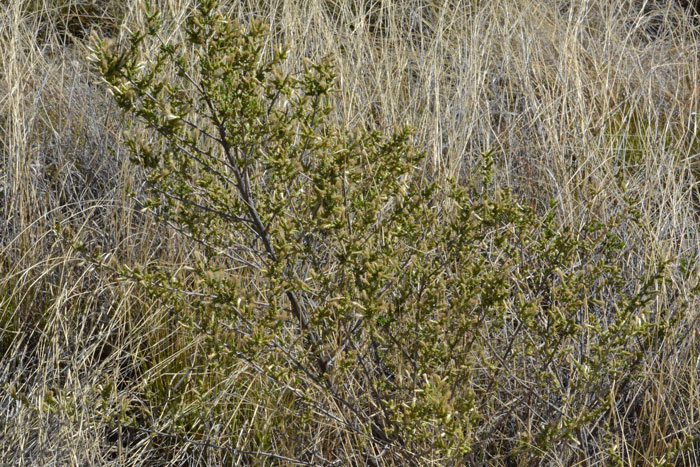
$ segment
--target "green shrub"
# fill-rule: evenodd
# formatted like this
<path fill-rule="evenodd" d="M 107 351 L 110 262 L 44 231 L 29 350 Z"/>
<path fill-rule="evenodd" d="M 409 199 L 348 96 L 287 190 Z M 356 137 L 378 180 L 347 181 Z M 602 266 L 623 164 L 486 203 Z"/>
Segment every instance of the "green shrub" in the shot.
<path fill-rule="evenodd" d="M 665 264 L 645 267 L 631 283 L 618 263 L 623 245 L 615 235 L 615 221 L 603 224 L 592 221 L 576 232 L 559 226 L 552 215 L 540 217 L 491 182 L 493 155 L 484 155 L 484 170 L 465 181 L 441 181 L 420 168 L 424 157 L 411 143 L 407 128 L 388 135 L 379 131 L 347 130 L 332 121 L 330 97 L 335 85 L 331 62 L 307 63 L 293 73 L 284 49 L 267 50 L 264 25 L 241 26 L 219 14 L 215 0 L 202 0 L 186 21 L 186 41 L 170 43 L 160 35 L 160 16 L 147 10 L 149 30 L 135 33 L 125 45 L 95 38 L 93 64 L 119 105 L 133 119 L 127 140 L 134 162 L 143 167 L 150 195 L 146 207 L 196 246 L 197 262 L 189 275 L 157 267 L 120 266 L 120 273 L 147 286 L 153 298 L 171 305 L 183 339 L 196 339 L 203 355 L 194 366 L 217 369 L 198 373 L 176 358 L 164 372 L 188 374 L 187 393 L 182 386 L 166 387 L 171 377 L 152 380 L 146 393 L 155 407 L 170 407 L 172 435 L 183 442 L 215 443 L 236 438 L 253 414 L 215 395 L 233 369 L 243 366 L 263 377 L 245 388 L 252 407 L 268 412 L 275 425 L 229 450 L 255 460 L 257 454 L 312 463 L 328 462 L 402 464 L 485 462 L 503 455 L 532 460 L 611 436 L 617 422 L 611 415 L 634 382 L 641 379 L 648 357 L 659 349 L 676 309 L 658 312 L 654 299 L 665 284 Z M 201 424 L 202 413 L 234 420 L 215 434 Z M 283 394 L 275 411 L 269 404 L 271 387 Z M 184 399 L 200 408 L 182 413 Z"/>

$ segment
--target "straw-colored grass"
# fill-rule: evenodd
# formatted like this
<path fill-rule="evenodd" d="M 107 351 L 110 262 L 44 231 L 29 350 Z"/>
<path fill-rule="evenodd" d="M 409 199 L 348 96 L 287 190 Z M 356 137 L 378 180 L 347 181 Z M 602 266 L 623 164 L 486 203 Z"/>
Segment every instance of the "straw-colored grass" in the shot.
<path fill-rule="evenodd" d="M 693 288 L 700 251 L 699 122 L 700 76 L 700 31 L 692 16 L 674 1 L 420 0 L 246 0 L 230 3 L 229 14 L 243 21 L 261 17 L 271 26 L 271 40 L 289 45 L 292 65 L 301 58 L 333 57 L 339 81 L 333 118 L 349 127 L 388 128 L 407 123 L 416 128 L 414 143 L 428 154 L 426 172 L 436 177 L 466 177 L 478 166 L 480 154 L 493 149 L 498 181 L 543 216 L 555 200 L 557 221 L 575 231 L 593 217 L 606 221 L 632 209 L 638 222 L 621 225 L 616 232 L 626 244 L 618 263 L 632 276 L 643 266 L 671 260 L 671 279 L 690 306 L 688 314 L 676 325 L 658 357 L 642 370 L 644 383 L 627 391 L 630 397 L 612 411 L 615 444 L 570 447 L 543 457 L 542 465 L 606 465 L 617 458 L 623 465 L 700 464 L 700 348 L 696 292 Z M 59 223 L 71 229 L 73 237 L 114 257 L 115 264 L 170 265 L 186 278 L 198 249 L 142 212 L 143 177 L 130 163 L 120 135 L 126 124 L 86 63 L 89 30 L 118 39 L 144 23 L 139 0 L 85 2 L 80 0 L 10 0 L 0 4 L 0 464 L 6 465 L 292 465 L 297 459 L 320 464 L 326 456 L 337 465 L 388 464 L 380 453 L 350 452 L 348 447 L 361 445 L 361 436 L 318 414 L 303 413 L 290 391 L 263 377 L 253 362 L 231 359 L 227 368 L 210 368 L 203 333 L 173 318 L 179 311 L 151 296 L 140 284 L 123 280 L 109 268 L 90 267 L 54 228 Z M 170 35 L 178 35 L 193 0 L 157 0 Z M 302 414 L 315 422 L 304 425 L 315 445 L 300 445 L 285 433 L 298 432 Z M 502 453 L 489 453 L 493 465 L 518 465 L 504 444 Z M 663 294 L 654 306 L 667 307 Z M 236 426 L 235 440 L 227 434 Z"/>

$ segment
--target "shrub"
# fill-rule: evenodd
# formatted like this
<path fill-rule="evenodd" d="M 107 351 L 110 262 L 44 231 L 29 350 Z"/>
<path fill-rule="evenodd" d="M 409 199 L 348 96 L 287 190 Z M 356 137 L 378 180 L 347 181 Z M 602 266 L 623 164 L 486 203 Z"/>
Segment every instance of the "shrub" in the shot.
<path fill-rule="evenodd" d="M 333 64 L 305 62 L 298 72 L 289 72 L 286 49 L 267 50 L 263 24 L 240 25 L 221 15 L 214 0 L 202 0 L 186 21 L 186 41 L 171 44 L 161 36 L 158 12 L 147 9 L 148 26 L 121 45 L 95 38 L 92 62 L 121 109 L 134 119 L 126 139 L 135 163 L 143 167 L 150 196 L 146 205 L 160 220 L 191 241 L 198 258 L 191 275 L 152 266 L 119 266 L 120 274 L 145 284 L 153 298 L 172 306 L 174 320 L 202 350 L 201 372 L 175 365 L 167 370 L 188 377 L 188 394 L 160 379 L 146 393 L 154 407 L 170 407 L 172 437 L 179 442 L 212 444 L 249 459 L 265 455 L 281 461 L 406 464 L 483 462 L 504 456 L 539 459 L 554 451 L 584 452 L 593 440 L 612 445 L 618 419 L 610 416 L 624 400 L 632 383 L 641 379 L 649 356 L 660 349 L 667 327 L 682 308 L 657 311 L 654 299 L 665 282 L 665 264 L 646 266 L 630 288 L 617 259 L 624 245 L 614 234 L 616 220 L 603 224 L 592 221 L 576 232 L 558 225 L 553 215 L 539 216 L 492 182 L 493 154 L 484 155 L 482 172 L 462 181 L 442 181 L 422 168 L 423 154 L 412 145 L 408 128 L 391 133 L 344 128 L 332 121 L 330 97 L 335 86 Z M 244 366 L 263 378 L 247 387 L 251 408 L 268 412 L 273 427 L 235 446 L 222 442 L 235 438 L 254 416 L 217 394 L 235 369 Z M 234 420 L 215 429 L 203 429 L 202 417 Z M 149 431 L 144 417 L 122 419 Z M 80 246 L 96 264 L 104 258 Z M 270 388 L 282 394 L 270 407 Z M 184 400 L 198 409 L 183 411 Z"/>

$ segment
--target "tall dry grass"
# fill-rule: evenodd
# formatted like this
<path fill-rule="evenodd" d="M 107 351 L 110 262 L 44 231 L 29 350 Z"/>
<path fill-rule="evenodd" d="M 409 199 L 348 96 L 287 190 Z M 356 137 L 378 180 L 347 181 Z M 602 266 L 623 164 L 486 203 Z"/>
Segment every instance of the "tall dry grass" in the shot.
<path fill-rule="evenodd" d="M 408 123 L 416 127 L 415 143 L 426 150 L 433 173 L 467 176 L 474 168 L 482 151 L 495 150 L 498 179 L 543 215 L 556 200 L 556 219 L 575 230 L 593 216 L 606 220 L 632 208 L 639 223 L 621 226 L 617 232 L 627 245 L 619 261 L 631 274 L 642 266 L 670 258 L 674 278 L 692 305 L 640 385 L 617 411 L 617 444 L 580 446 L 541 460 L 546 465 L 606 464 L 618 454 L 625 465 L 645 465 L 662 459 L 678 465 L 700 464 L 700 417 L 698 317 L 694 291 L 680 270 L 687 259 L 695 277 L 700 245 L 697 118 L 700 76 L 698 26 L 675 2 L 505 0 L 484 2 L 477 0 L 250 0 L 230 3 L 230 15 L 245 20 L 261 16 L 271 25 L 273 40 L 289 44 L 293 57 L 333 57 L 340 78 L 335 117 L 349 126 L 386 127 Z M 352 436 L 330 423 L 309 426 L 317 446 L 297 446 L 285 436 L 285 424 L 294 423 L 290 406 L 244 361 L 235 366 L 222 384 L 201 397 L 229 398 L 227 414 L 189 414 L 203 421 L 200 440 L 172 436 L 174 422 L 165 408 L 147 406 L 148 390 L 173 396 L 184 414 L 194 405 L 187 394 L 189 371 L 210 372 L 198 350 L 197 334 L 175 326 L 168 308 L 147 296 L 140 286 L 84 264 L 72 248 L 52 230 L 57 223 L 71 227 L 74 237 L 129 264 L 168 263 L 185 269 L 193 262 L 192 245 L 162 228 L 139 208 L 142 179 L 129 163 L 119 139 L 125 125 L 85 64 L 88 30 L 118 37 L 142 23 L 140 1 L 11 0 L 0 5 L 0 137 L 0 464 L 29 465 L 292 464 L 289 454 L 333 451 L 334 437 Z M 188 0 L 158 0 L 171 34 L 177 35 L 192 2 Z M 130 414 L 121 408 L 142 405 L 140 429 L 128 428 Z M 221 438 L 228 425 L 240 426 L 236 440 Z M 262 438 L 273 451 L 247 453 Z M 347 464 L 367 462 L 346 451 Z M 504 452 L 493 464 L 516 462 Z M 673 455 L 674 439 L 686 443 Z"/>

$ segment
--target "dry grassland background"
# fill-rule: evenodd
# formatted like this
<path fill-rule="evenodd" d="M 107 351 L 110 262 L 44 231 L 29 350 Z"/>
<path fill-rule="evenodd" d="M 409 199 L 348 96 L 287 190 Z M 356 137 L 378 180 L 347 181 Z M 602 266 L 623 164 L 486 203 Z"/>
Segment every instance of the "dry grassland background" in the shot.
<path fill-rule="evenodd" d="M 674 2 L 510 0 L 243 0 L 226 6 L 229 15 L 245 21 L 260 17 L 270 25 L 272 41 L 289 44 L 292 62 L 332 56 L 339 77 L 333 117 L 345 127 L 388 128 L 409 123 L 416 128 L 414 143 L 427 153 L 426 170 L 435 177 L 468 177 L 480 163 L 480 154 L 493 150 L 496 179 L 542 216 L 554 208 L 556 220 L 575 231 L 594 217 L 606 221 L 633 208 L 639 223 L 620 225 L 616 233 L 626 243 L 618 260 L 623 270 L 638 271 L 641 266 L 669 260 L 671 279 L 690 306 L 686 316 L 674 326 L 664 352 L 644 366 L 644 382 L 631 390 L 616 416 L 628 421 L 609 445 L 567 446 L 542 454 L 541 465 L 604 465 L 617 458 L 626 465 L 647 465 L 662 460 L 678 465 L 700 464 L 700 342 L 695 282 L 700 242 L 700 148 L 697 113 L 700 96 L 700 32 L 690 13 Z M 120 135 L 126 123 L 86 63 L 90 31 L 118 40 L 144 23 L 139 0 L 10 0 L 0 4 L 0 465 L 236 465 L 293 465 L 293 458 L 321 464 L 324 451 L 339 465 L 362 465 L 368 458 L 353 458 L 350 441 L 328 449 L 329 437 L 339 436 L 330 421 L 317 420 L 304 428 L 317 443 L 306 451 L 284 436 L 295 418 L 275 411 L 280 401 L 245 364 L 231 370 L 242 376 L 218 388 L 246 410 L 201 415 L 200 439 L 179 438 L 177 422 L 164 408 L 154 407 L 139 422 L 143 430 L 129 428 L 127 408 L 144 404 L 152 392 L 182 392 L 189 358 L 198 352 L 197 338 L 174 331 L 170 311 L 135 283 L 86 264 L 53 227 L 58 223 L 69 226 L 76 238 L 126 264 L 161 264 L 184 269 L 194 261 L 192 246 L 140 210 L 144 177 L 130 162 Z M 192 0 L 155 0 L 165 19 L 165 34 L 178 35 Z M 484 454 L 492 465 L 519 465 L 504 444 L 503 451 Z M 121 429 L 108 425 L 104 414 L 125 413 Z M 417 464 L 448 462 L 425 455 Z M 245 454 L 264 446 L 267 454 Z M 377 454 L 376 464 L 391 464 Z M 664 458 L 680 442 L 679 452 Z M 663 295 L 654 306 L 665 307 Z M 680 273 L 686 263 L 692 273 Z"/>

